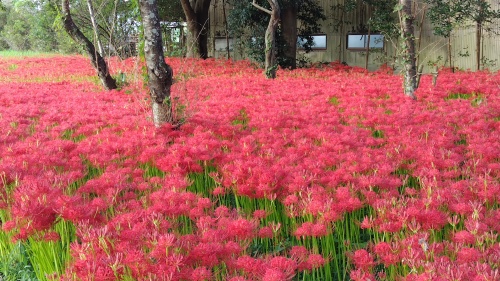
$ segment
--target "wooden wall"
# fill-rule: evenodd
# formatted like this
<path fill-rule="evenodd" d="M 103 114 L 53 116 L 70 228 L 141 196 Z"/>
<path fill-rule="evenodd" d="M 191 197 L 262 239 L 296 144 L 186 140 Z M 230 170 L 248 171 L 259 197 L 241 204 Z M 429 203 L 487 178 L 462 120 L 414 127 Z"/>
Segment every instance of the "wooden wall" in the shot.
<path fill-rule="evenodd" d="M 358 4 L 357 8 L 344 16 L 344 28 L 337 29 L 333 26 L 341 18 L 341 12 L 331 8 L 335 5 L 343 4 L 345 0 L 317 0 L 326 13 L 327 20 L 321 22 L 322 26 L 321 32 L 327 36 L 327 50 L 316 50 L 306 54 L 299 50 L 298 56 L 304 56 L 314 62 L 323 62 L 342 61 L 352 66 L 364 67 L 368 65 L 368 70 L 374 70 L 378 68 L 385 62 L 397 69 L 397 64 L 394 60 L 396 54 L 395 47 L 398 42 L 391 42 L 386 40 L 384 50 L 370 51 L 368 64 L 365 51 L 352 51 L 346 50 L 346 33 L 355 30 L 361 25 L 365 25 L 373 12 L 372 8 L 364 4 Z M 415 33 L 417 40 L 419 63 L 424 66 L 424 72 L 430 72 L 434 68 L 429 65 L 436 61 L 440 65 L 449 65 L 447 46 L 447 39 L 433 34 L 432 27 L 425 13 L 425 5 L 422 0 L 415 0 L 416 20 Z M 476 28 L 472 22 L 466 26 L 455 29 L 451 36 L 452 50 L 452 59 L 454 66 L 463 69 L 476 70 Z M 219 58 L 226 57 L 227 53 L 224 49 L 225 35 L 225 28 L 222 4 L 223 0 L 212 0 L 212 5 L 210 11 L 210 41 L 211 56 Z M 484 33 L 482 48 L 483 56 L 493 63 L 487 67 L 491 70 L 500 70 L 500 20 L 488 26 L 496 33 Z M 235 59 L 242 59 L 246 55 L 235 47 L 231 52 L 231 57 Z M 489 0 L 493 9 L 500 9 L 500 2 L 493 0 Z M 226 2 L 226 17 L 230 12 L 231 8 Z"/>

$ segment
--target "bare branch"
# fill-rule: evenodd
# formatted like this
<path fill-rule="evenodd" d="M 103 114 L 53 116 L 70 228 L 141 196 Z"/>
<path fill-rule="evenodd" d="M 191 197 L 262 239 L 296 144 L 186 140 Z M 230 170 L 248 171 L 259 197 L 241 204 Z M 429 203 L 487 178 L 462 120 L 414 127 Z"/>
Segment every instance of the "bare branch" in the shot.
<path fill-rule="evenodd" d="M 261 6 L 256 3 L 256 0 L 253 0 L 252 5 L 258 9 L 270 15 L 272 15 L 272 11 L 269 10 Z"/>

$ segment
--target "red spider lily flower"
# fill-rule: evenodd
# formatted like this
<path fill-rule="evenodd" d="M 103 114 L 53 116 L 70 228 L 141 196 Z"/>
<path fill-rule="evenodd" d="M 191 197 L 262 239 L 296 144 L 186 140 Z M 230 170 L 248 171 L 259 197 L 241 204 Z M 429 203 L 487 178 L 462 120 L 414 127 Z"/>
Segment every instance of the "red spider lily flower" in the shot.
<path fill-rule="evenodd" d="M 266 217 L 267 215 L 266 211 L 264 210 L 255 210 L 253 213 L 253 217 L 256 219 L 262 219 Z"/>
<path fill-rule="evenodd" d="M 212 280 L 212 271 L 205 267 L 197 267 L 191 272 L 189 280 L 198 281 Z"/>
<path fill-rule="evenodd" d="M 263 227 L 261 227 L 258 232 L 258 237 L 263 238 L 273 238 L 274 234 L 273 229 L 271 227 L 267 226 Z"/>
<path fill-rule="evenodd" d="M 371 254 L 367 251 L 363 249 L 359 249 L 361 250 L 356 250 L 351 257 L 353 263 L 354 263 L 356 267 L 364 271 L 369 271 L 375 264 L 375 263 Z"/>
<path fill-rule="evenodd" d="M 459 264 L 462 263 L 470 263 L 478 261 L 481 255 L 479 251 L 477 249 L 473 248 L 464 247 L 459 250 L 457 254 L 457 261 Z"/>
<path fill-rule="evenodd" d="M 351 271 L 349 277 L 352 279 L 350 280 L 359 281 L 372 281 L 376 280 L 373 274 L 364 271 L 363 269 L 359 268 L 358 269 Z"/>
<path fill-rule="evenodd" d="M 475 240 L 475 239 L 474 235 L 469 232 L 465 230 L 463 230 L 455 233 L 454 232 L 453 238 L 452 238 L 455 243 L 470 244 L 470 245 L 474 244 Z"/>
<path fill-rule="evenodd" d="M 396 263 L 399 261 L 398 255 L 394 252 L 393 248 L 386 242 L 379 242 L 381 243 L 377 243 L 374 247 L 374 251 L 384 265 L 387 267 Z"/>
<path fill-rule="evenodd" d="M 307 262 L 311 267 L 311 269 L 313 269 L 321 267 L 325 264 L 326 260 L 325 259 L 322 255 L 316 254 L 312 254 L 308 256 Z"/>

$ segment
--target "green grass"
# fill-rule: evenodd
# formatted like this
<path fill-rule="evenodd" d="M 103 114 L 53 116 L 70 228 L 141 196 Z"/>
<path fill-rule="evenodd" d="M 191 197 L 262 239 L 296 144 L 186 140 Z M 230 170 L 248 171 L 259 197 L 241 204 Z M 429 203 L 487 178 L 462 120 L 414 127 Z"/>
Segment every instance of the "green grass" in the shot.
<path fill-rule="evenodd" d="M 0 58 L 4 58 L 23 57 L 47 57 L 59 55 L 60 54 L 54 53 L 50 53 L 31 51 L 21 51 L 7 50 L 3 50 L 1 51 L 0 52 Z"/>

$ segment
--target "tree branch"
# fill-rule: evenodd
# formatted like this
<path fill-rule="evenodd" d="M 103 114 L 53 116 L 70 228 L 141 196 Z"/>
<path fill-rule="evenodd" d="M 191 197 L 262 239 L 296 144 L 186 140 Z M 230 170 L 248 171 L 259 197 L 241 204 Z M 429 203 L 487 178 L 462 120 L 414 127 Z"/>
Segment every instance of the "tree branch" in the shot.
<path fill-rule="evenodd" d="M 256 0 L 253 0 L 252 5 L 258 9 L 270 15 L 272 15 L 272 11 L 269 10 L 261 6 L 256 3 Z"/>
<path fill-rule="evenodd" d="M 196 19 L 196 14 L 192 6 L 191 5 L 189 0 L 181 0 L 181 5 L 188 21 L 192 21 Z"/>

